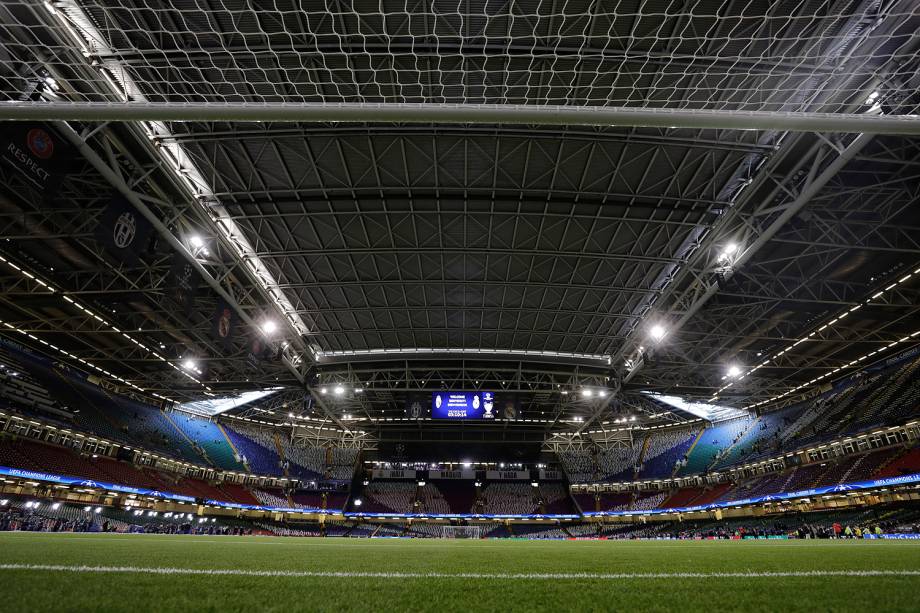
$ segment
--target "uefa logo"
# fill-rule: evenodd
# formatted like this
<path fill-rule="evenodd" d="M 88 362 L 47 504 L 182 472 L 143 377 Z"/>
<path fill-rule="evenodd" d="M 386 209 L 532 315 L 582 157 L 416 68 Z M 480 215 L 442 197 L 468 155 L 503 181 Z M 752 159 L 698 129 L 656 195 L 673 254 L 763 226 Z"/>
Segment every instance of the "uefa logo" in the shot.
<path fill-rule="evenodd" d="M 30 151 L 37 157 L 41 159 L 48 159 L 53 155 L 54 149 L 54 144 L 49 134 L 41 128 L 35 128 L 28 131 L 26 138 L 26 143 Z"/>
<path fill-rule="evenodd" d="M 113 241 L 116 247 L 123 249 L 130 245 L 134 239 L 136 232 L 136 220 L 132 213 L 124 211 L 117 219 L 114 225 L 113 232 Z"/>

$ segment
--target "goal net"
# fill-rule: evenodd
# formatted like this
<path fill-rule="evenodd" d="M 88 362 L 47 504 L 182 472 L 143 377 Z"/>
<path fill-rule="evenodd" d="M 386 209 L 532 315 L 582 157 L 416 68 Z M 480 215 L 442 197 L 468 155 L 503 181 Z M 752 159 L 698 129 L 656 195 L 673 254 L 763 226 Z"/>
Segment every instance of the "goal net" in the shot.
<path fill-rule="evenodd" d="M 442 526 L 441 538 L 460 539 L 458 538 L 471 539 L 477 539 L 481 538 L 481 526 Z"/>
<path fill-rule="evenodd" d="M 758 127 L 754 118 L 738 124 L 743 114 L 809 114 L 814 122 L 842 117 L 889 121 L 897 114 L 901 131 L 915 130 L 920 57 L 917 40 L 910 28 L 917 16 L 916 1 L 821 4 L 799 2 L 735 3 L 673 2 L 651 7 L 639 2 L 596 3 L 580 0 L 557 3 L 510 3 L 497 0 L 416 3 L 405 0 L 359 2 L 186 3 L 83 0 L 8 0 L 0 4 L 0 96 L 0 119 L 16 116 L 67 119 L 361 121 L 451 121 L 587 123 L 659 121 L 660 127 L 714 127 L 710 115 L 737 115 L 731 127 Z"/>

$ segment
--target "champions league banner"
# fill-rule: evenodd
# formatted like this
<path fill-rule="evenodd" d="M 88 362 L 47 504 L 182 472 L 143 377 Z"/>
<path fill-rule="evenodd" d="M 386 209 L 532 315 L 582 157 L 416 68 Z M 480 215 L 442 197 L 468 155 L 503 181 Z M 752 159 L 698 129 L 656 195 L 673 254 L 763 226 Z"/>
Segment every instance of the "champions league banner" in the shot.
<path fill-rule="evenodd" d="M 432 396 L 431 410 L 433 419 L 458 419 L 462 420 L 485 419 L 496 419 L 495 393 L 491 392 L 434 392 Z"/>
<path fill-rule="evenodd" d="M 114 492 L 133 494 L 158 498 L 166 500 L 196 504 L 194 497 L 155 490 L 134 487 L 54 474 L 0 466 L 0 475 L 61 484 L 98 489 Z M 213 500 L 206 500 L 203 504 L 225 508 L 240 509 L 286 513 L 313 513 L 334 514 L 341 511 L 333 509 L 325 509 L 277 507 L 271 507 Z"/>
<path fill-rule="evenodd" d="M 153 490 L 72 477 L 0 466 L 0 475 L 36 480 L 90 488 L 103 489 L 109 491 L 147 496 L 177 501 L 195 503 L 195 498 L 188 496 Z"/>

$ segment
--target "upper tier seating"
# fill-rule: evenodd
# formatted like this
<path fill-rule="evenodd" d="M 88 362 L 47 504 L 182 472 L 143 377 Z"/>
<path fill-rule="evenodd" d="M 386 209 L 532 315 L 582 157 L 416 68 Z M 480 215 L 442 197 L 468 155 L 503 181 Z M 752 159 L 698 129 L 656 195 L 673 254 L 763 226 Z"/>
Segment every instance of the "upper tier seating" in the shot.
<path fill-rule="evenodd" d="M 262 434 L 262 430 L 239 425 L 235 424 L 224 424 L 224 430 L 243 460 L 252 472 L 259 474 L 280 476 L 284 476 L 283 467 L 283 462 L 276 450 L 270 434 L 266 433 L 268 440 Z"/>
<path fill-rule="evenodd" d="M 684 457 L 699 434 L 699 429 L 657 430 L 649 433 L 648 440 L 642 459 L 642 467 L 639 472 L 638 479 L 645 479 L 668 478 L 673 474 L 677 461 Z"/>
<path fill-rule="evenodd" d="M 598 452 L 597 457 L 599 472 L 603 480 L 610 481 L 629 481 L 633 480 L 646 437 L 635 437 L 630 447 L 613 447 Z"/>
<path fill-rule="evenodd" d="M 705 430 L 687 456 L 685 464 L 676 472 L 679 476 L 706 472 L 709 467 L 719 455 L 738 440 L 745 433 L 754 420 L 748 416 L 717 423 Z"/>
<path fill-rule="evenodd" d="M 221 429 L 216 423 L 181 412 L 174 412 L 165 416 L 175 425 L 190 439 L 201 448 L 204 453 L 215 466 L 222 469 L 234 471 L 240 471 L 244 469 L 243 464 L 237 459 L 235 451 Z"/>
<path fill-rule="evenodd" d="M 594 481 L 596 476 L 597 470 L 596 463 L 593 450 L 584 448 L 561 451 L 557 454 L 560 462 L 571 483 L 584 483 Z"/>
<path fill-rule="evenodd" d="M 781 448 L 781 442 L 778 437 L 781 430 L 794 422 L 803 411 L 803 407 L 799 405 L 785 408 L 781 410 L 765 414 L 757 418 L 732 447 L 723 454 L 713 467 L 716 471 L 728 466 L 748 461 L 763 453 L 779 453 Z"/>

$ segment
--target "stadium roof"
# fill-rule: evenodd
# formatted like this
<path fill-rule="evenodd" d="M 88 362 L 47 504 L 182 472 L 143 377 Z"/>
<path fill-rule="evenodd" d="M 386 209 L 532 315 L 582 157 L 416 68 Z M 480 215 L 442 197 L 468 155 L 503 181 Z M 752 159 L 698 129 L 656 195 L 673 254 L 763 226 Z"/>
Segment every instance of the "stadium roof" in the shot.
<path fill-rule="evenodd" d="M 71 159 L 56 190 L 38 185 L 13 162 L 0 165 L 0 256 L 2 333 L 133 391 L 185 402 L 276 385 L 288 388 L 261 408 L 279 415 L 310 410 L 336 420 L 396 417 L 409 395 L 448 388 L 507 390 L 521 396 L 522 414 L 571 431 L 627 413 L 681 420 L 637 392 L 652 391 L 745 409 L 788 400 L 913 343 L 918 321 L 917 119 L 917 9 L 913 2 L 617 3 L 616 10 L 587 2 L 435 2 L 419 7 L 401 1 L 325 3 L 312 10 L 290 1 L 255 12 L 247 2 L 199 3 L 59 0 L 45 3 L 4 2 L 0 10 L 0 117 L 70 119 L 48 126 Z M 138 253 L 116 255 L 96 234 L 116 193 L 151 223 L 152 242 Z M 177 299 L 175 270 L 190 263 L 198 291 Z M 215 340 L 215 311 L 231 311 L 229 340 Z M 275 351 L 252 356 L 254 340 L 278 343 Z M 319 393 L 338 384 L 345 394 Z M 587 398 L 580 390 L 611 390 Z"/>

